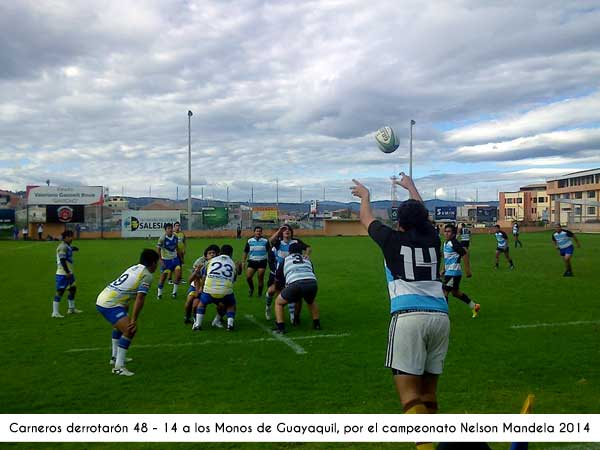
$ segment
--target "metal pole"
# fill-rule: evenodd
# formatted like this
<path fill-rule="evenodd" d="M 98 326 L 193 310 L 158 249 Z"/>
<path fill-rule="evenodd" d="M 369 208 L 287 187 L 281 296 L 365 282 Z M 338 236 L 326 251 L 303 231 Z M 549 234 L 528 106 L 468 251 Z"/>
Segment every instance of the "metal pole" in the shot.
<path fill-rule="evenodd" d="M 303 195 L 302 188 L 301 186 L 300 189 L 300 203 L 304 202 L 303 201 L 303 198 L 302 193 Z"/>
<path fill-rule="evenodd" d="M 191 118 L 193 114 L 191 110 L 188 110 L 188 231 L 192 231 L 192 199 L 191 186 L 192 182 L 191 173 Z"/>
<path fill-rule="evenodd" d="M 409 158 L 409 175 L 412 180 L 413 173 L 413 169 L 412 171 L 413 165 L 413 127 L 416 123 L 415 121 L 411 119 L 410 124 L 410 137 Z"/>

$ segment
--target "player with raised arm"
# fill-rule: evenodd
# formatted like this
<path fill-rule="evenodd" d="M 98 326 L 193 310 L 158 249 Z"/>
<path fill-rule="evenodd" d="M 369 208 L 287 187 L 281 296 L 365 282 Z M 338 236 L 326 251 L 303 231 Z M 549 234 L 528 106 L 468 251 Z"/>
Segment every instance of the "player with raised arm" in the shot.
<path fill-rule="evenodd" d="M 317 281 L 312 263 L 307 257 L 302 255 L 302 246 L 298 243 L 292 243 L 289 248 L 289 253 L 282 264 L 278 268 L 277 278 L 284 281 L 285 287 L 278 296 L 276 300 L 276 332 L 283 334 L 285 330 L 284 314 L 283 309 L 284 305 L 292 303 L 299 303 L 305 300 L 311 313 L 313 321 L 313 328 L 317 330 L 321 329 L 319 310 L 318 306 L 315 300 L 318 288 Z"/>
<path fill-rule="evenodd" d="M 221 247 L 221 254 L 211 259 L 206 268 L 206 277 L 196 313 L 196 320 L 191 330 L 198 331 L 202 329 L 202 324 L 206 310 L 207 305 L 213 303 L 215 304 L 222 303 L 226 306 L 227 326 L 227 330 L 231 332 L 234 328 L 234 321 L 236 309 L 236 301 L 233 292 L 233 286 L 237 276 L 241 274 L 241 263 L 234 263 L 232 258 L 233 254 L 233 249 L 230 245 L 226 244 Z"/>
<path fill-rule="evenodd" d="M 573 276 L 571 261 L 574 251 L 572 239 L 576 242 L 578 248 L 582 247 L 576 235 L 567 229 L 563 229 L 559 222 L 555 227 L 555 231 L 552 236 L 552 240 L 556 249 L 558 250 L 565 263 L 565 271 L 563 276 L 569 277 Z"/>
<path fill-rule="evenodd" d="M 164 284 L 170 272 L 172 272 L 174 277 L 173 284 L 172 298 L 176 298 L 181 278 L 181 263 L 177 237 L 174 233 L 173 224 L 167 222 L 164 226 L 165 232 L 159 239 L 157 245 L 157 250 L 160 256 L 161 266 L 161 273 L 159 281 L 157 295 L 158 299 L 162 298 Z"/>
<path fill-rule="evenodd" d="M 472 277 L 468 252 L 456 239 L 456 227 L 451 224 L 446 224 L 444 230 L 445 241 L 443 245 L 444 263 L 444 269 L 440 270 L 440 275 L 444 277 L 443 284 L 444 293 L 447 299 L 450 293 L 455 297 L 468 305 L 472 309 L 472 318 L 477 318 L 480 310 L 480 304 L 476 303 L 469 298 L 467 294 L 460 291 L 460 284 L 462 277 L 461 257 L 465 265 L 465 270 L 467 278 Z"/>
<path fill-rule="evenodd" d="M 139 263 L 130 267 L 111 283 L 97 296 L 96 309 L 112 325 L 112 351 L 111 362 L 114 366 L 112 372 L 117 375 L 124 376 L 133 376 L 134 374 L 125 367 L 125 362 L 131 360 L 125 357 L 137 330 L 137 321 L 144 305 L 145 299 L 152 283 L 153 275 L 157 268 L 160 254 L 151 249 L 144 249 L 140 256 Z M 128 317 L 129 302 L 135 298 L 132 316 Z"/>
<path fill-rule="evenodd" d="M 243 260 L 242 264 L 245 268 L 247 262 L 246 278 L 249 288 L 249 296 L 252 297 L 254 290 L 253 276 L 257 272 L 258 284 L 258 298 L 262 297 L 264 286 L 264 276 L 268 261 L 268 253 L 270 250 L 270 245 L 269 240 L 263 237 L 263 228 L 257 225 L 254 229 L 254 236 L 248 239 L 244 249 Z"/>
<path fill-rule="evenodd" d="M 498 269 L 499 267 L 499 258 L 500 254 L 504 254 L 505 257 L 509 264 L 510 270 L 514 269 L 514 264 L 512 260 L 509 255 L 509 250 L 508 237 L 506 233 L 500 229 L 500 225 L 496 224 L 494 230 L 494 234 L 497 241 L 497 246 L 495 254 L 495 268 Z"/>
<path fill-rule="evenodd" d="M 59 308 L 60 302 L 65 291 L 68 290 L 68 294 L 67 298 L 68 304 L 67 314 L 75 314 L 83 312 L 75 307 L 75 295 L 77 290 L 75 277 L 73 273 L 73 252 L 78 251 L 77 247 L 71 245 L 73 240 L 73 231 L 69 230 L 65 230 L 61 235 L 63 239 L 56 249 L 56 259 L 57 267 L 55 279 L 56 291 L 53 301 L 53 310 L 51 316 L 53 318 L 65 318 L 60 313 Z"/>
<path fill-rule="evenodd" d="M 361 199 L 360 219 L 370 236 L 381 248 L 384 258 L 384 265 L 391 305 L 391 321 L 389 330 L 386 366 L 391 369 L 398 394 L 405 413 L 423 414 L 436 412 L 438 408 L 436 391 L 439 377 L 442 372 L 449 341 L 450 323 L 448 313 L 448 306 L 439 277 L 440 251 L 441 242 L 436 229 L 429 220 L 429 214 L 411 178 L 401 173 L 401 179 L 396 183 L 409 191 L 410 199 L 402 203 L 398 210 L 398 231 L 394 230 L 373 217 L 371 208 L 369 190 L 355 179 L 352 194 Z M 435 450 L 432 443 L 417 443 L 417 450 Z"/>

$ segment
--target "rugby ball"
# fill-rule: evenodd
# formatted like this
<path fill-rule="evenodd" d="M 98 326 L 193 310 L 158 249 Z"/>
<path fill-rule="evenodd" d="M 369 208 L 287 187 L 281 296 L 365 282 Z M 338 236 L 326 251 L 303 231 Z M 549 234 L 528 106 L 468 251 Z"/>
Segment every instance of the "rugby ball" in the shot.
<path fill-rule="evenodd" d="M 380 150 L 385 153 L 391 153 L 395 151 L 399 146 L 399 142 L 392 128 L 388 126 L 386 126 L 379 129 L 375 134 L 375 139 Z"/>

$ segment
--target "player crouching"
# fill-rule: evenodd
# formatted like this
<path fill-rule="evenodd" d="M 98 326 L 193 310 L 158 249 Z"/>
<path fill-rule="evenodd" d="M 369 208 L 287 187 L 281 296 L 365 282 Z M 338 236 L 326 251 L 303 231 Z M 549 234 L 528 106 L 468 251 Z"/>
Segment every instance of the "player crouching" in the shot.
<path fill-rule="evenodd" d="M 285 287 L 276 299 L 276 332 L 282 334 L 286 332 L 285 327 L 283 306 L 289 303 L 300 303 L 304 297 L 306 302 L 311 313 L 313 321 L 313 328 L 319 330 L 321 329 L 318 306 L 315 300 L 318 288 L 317 281 L 312 263 L 308 258 L 302 255 L 302 249 L 301 245 L 297 243 L 292 243 L 289 248 L 289 254 L 284 261 L 279 267 L 277 277 L 280 280 L 285 280 Z"/>
<path fill-rule="evenodd" d="M 241 274 L 241 263 L 234 263 L 232 258 L 233 254 L 233 248 L 228 244 L 221 246 L 221 254 L 211 259 L 206 268 L 206 276 L 202 292 L 199 300 L 200 302 L 196 311 L 196 319 L 192 328 L 193 331 L 198 331 L 202 329 L 202 324 L 207 305 L 213 303 L 217 305 L 222 302 L 226 307 L 227 325 L 227 330 L 231 332 L 234 328 L 234 321 L 236 309 L 236 301 L 233 292 L 233 285 L 238 275 Z M 213 323 L 221 320 L 219 312 L 217 312 L 217 316 Z"/>

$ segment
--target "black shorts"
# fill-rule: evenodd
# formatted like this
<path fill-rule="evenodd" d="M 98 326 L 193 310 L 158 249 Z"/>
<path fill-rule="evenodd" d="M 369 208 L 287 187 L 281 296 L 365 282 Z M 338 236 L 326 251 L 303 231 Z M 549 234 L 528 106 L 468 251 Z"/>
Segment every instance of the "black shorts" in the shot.
<path fill-rule="evenodd" d="M 444 278 L 443 286 L 442 286 L 445 291 L 448 291 L 459 290 L 460 284 L 462 277 L 462 275 L 457 275 L 453 276 L 445 275 Z"/>
<path fill-rule="evenodd" d="M 500 253 L 504 253 L 508 254 L 509 252 L 509 247 L 503 248 L 497 247 L 496 251 Z"/>
<path fill-rule="evenodd" d="M 460 244 L 463 248 L 469 248 L 470 242 L 471 241 L 461 241 Z"/>
<path fill-rule="evenodd" d="M 317 281 L 312 279 L 307 279 L 294 282 L 284 288 L 280 295 L 285 300 L 291 303 L 296 303 L 301 302 L 303 298 L 308 304 L 312 304 L 314 302 L 318 290 Z"/>
<path fill-rule="evenodd" d="M 249 268 L 256 270 L 261 269 L 266 269 L 267 265 L 267 259 L 259 261 L 252 260 L 248 260 L 248 268 Z"/>

